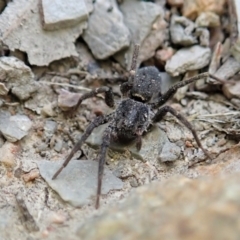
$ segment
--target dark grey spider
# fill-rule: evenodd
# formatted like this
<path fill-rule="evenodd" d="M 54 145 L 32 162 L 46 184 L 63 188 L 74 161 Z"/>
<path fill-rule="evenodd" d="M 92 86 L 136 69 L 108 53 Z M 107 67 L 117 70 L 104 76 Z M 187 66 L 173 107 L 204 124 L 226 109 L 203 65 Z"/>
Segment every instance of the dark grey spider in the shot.
<path fill-rule="evenodd" d="M 209 73 L 203 73 L 176 84 L 163 94 L 161 92 L 161 77 L 159 71 L 154 67 L 144 67 L 136 70 L 139 45 L 135 45 L 135 46 L 130 73 L 128 81 L 123 83 L 120 88 L 122 95 L 126 97 L 124 98 L 117 107 L 115 112 L 107 115 L 98 116 L 89 124 L 81 138 L 72 150 L 59 170 L 54 175 L 52 179 L 55 179 L 63 169 L 69 162 L 73 156 L 80 148 L 95 128 L 101 125 L 109 122 L 108 126 L 104 132 L 99 155 L 98 180 L 97 187 L 96 208 L 98 208 L 100 199 L 105 160 L 107 150 L 110 144 L 111 140 L 132 140 L 136 139 L 136 146 L 139 151 L 141 148 L 141 140 L 142 136 L 149 128 L 152 124 L 158 122 L 169 112 L 187 127 L 192 133 L 198 145 L 209 159 L 211 159 L 211 157 L 203 147 L 195 130 L 191 124 L 186 118 L 171 107 L 166 105 L 162 106 L 176 91 L 177 89 L 182 87 L 197 80 L 209 77 Z M 114 105 L 114 100 L 113 93 L 110 87 L 100 87 L 82 96 L 78 103 L 78 107 L 83 100 L 94 96 L 99 93 L 105 93 L 105 101 L 108 106 L 113 107 Z M 212 78 L 218 79 L 211 75 Z"/>

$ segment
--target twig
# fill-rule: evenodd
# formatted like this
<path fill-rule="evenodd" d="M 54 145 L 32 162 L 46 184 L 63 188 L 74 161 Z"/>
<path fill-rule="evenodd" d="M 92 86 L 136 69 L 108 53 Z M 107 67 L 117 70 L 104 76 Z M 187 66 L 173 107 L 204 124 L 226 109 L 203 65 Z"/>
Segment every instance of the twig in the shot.
<path fill-rule="evenodd" d="M 90 89 L 85 87 L 79 86 L 74 85 L 65 83 L 49 82 L 45 81 L 41 81 L 39 82 L 44 84 L 51 85 L 56 85 L 66 87 L 70 87 L 75 89 L 82 90 L 90 92 L 92 90 Z"/>

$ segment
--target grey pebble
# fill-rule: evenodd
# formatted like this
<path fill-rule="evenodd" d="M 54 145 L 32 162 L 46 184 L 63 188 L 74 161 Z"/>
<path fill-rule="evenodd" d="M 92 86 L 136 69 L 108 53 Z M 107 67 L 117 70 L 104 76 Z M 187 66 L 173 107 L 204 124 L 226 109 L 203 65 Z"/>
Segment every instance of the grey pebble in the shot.
<path fill-rule="evenodd" d="M 0 131 L 6 139 L 10 142 L 15 142 L 21 139 L 28 134 L 28 132 L 32 126 L 32 121 L 25 115 L 21 115 L 19 114 L 12 116 L 7 112 L 1 111 L 0 114 Z"/>
<path fill-rule="evenodd" d="M 172 58 L 167 61 L 166 66 L 165 68 L 167 72 L 173 76 L 177 76 L 188 71 L 201 69 L 209 64 L 211 56 L 211 52 L 210 48 L 200 47 L 202 46 L 195 45 L 195 46 L 179 49 L 172 57 Z"/>
<path fill-rule="evenodd" d="M 117 5 L 115 0 L 99 0 L 94 3 L 94 10 L 90 17 L 89 16 L 88 27 L 83 34 L 83 38 L 86 42 L 91 50 L 96 59 L 105 59 L 119 51 L 124 48 L 128 47 L 130 42 L 129 33 L 128 28 L 124 25 L 123 21 L 123 17 Z"/>
<path fill-rule="evenodd" d="M 167 138 L 161 152 L 160 153 L 158 159 L 162 162 L 175 161 L 179 159 L 181 152 L 181 148 L 174 143 L 170 142 Z"/>
<path fill-rule="evenodd" d="M 47 136 L 52 136 L 55 132 L 57 128 L 57 123 L 55 121 L 51 120 L 47 120 L 45 123 L 44 128 L 44 134 Z"/>
<path fill-rule="evenodd" d="M 5 86 L 7 89 L 11 89 L 12 94 L 13 94 L 21 100 L 25 100 L 29 98 L 33 93 L 37 91 L 37 84 L 34 80 L 34 75 L 29 67 L 22 61 L 14 57 L 1 57 L 0 60 L 0 69 L 1 81 L 5 82 Z"/>
<path fill-rule="evenodd" d="M 68 202 L 72 205 L 76 207 L 81 207 L 90 203 L 91 203 L 91 199 L 96 197 L 97 182 L 98 162 L 89 160 L 71 160 L 67 167 L 63 170 L 55 180 L 51 180 L 53 175 L 61 165 L 63 161 L 54 162 L 43 160 L 38 162 L 38 165 L 41 175 L 50 186 L 54 190 L 59 194 L 64 201 Z M 107 194 L 111 190 L 119 190 L 123 188 L 123 182 L 119 179 L 114 176 L 109 169 L 105 165 L 104 172 L 103 182 L 102 189 L 102 194 Z"/>

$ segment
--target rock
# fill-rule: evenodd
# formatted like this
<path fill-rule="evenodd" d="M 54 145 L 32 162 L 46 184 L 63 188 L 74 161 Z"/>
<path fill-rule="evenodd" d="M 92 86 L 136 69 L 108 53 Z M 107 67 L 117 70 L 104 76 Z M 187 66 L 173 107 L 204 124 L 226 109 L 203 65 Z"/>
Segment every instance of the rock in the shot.
<path fill-rule="evenodd" d="M 197 43 L 197 39 L 194 35 L 193 37 L 193 31 L 195 28 L 195 23 L 190 20 L 184 17 L 176 16 L 178 15 L 173 15 L 171 18 L 170 31 L 171 37 L 171 41 L 175 44 L 183 46 L 190 46 L 196 43 Z"/>
<path fill-rule="evenodd" d="M 134 44 L 136 43 L 140 44 L 140 48 L 138 60 L 139 65 L 142 61 L 154 56 L 156 48 L 162 45 L 163 41 L 165 40 L 168 35 L 166 31 L 167 26 L 164 20 L 164 12 L 162 7 L 154 3 L 134 0 L 132 1 L 124 1 L 120 6 L 120 10 L 122 11 L 124 18 L 124 22 L 130 31 L 133 41 L 128 49 L 122 51 L 118 53 L 114 56 L 119 63 L 126 68 L 129 69 L 132 60 L 132 56 L 134 48 Z M 144 47 L 142 47 L 144 43 Z"/>
<path fill-rule="evenodd" d="M 12 116 L 7 112 L 1 111 L 0 114 L 0 131 L 6 139 L 10 142 L 15 142 L 21 139 L 28 134 L 28 132 L 32 126 L 32 121 L 25 115 L 21 115 L 19 114 Z"/>
<path fill-rule="evenodd" d="M 39 171 L 38 169 L 34 169 L 29 172 L 30 173 L 23 174 L 22 178 L 26 183 L 34 180 L 39 177 Z"/>
<path fill-rule="evenodd" d="M 44 66 L 48 65 L 52 61 L 71 56 L 77 56 L 77 54 L 74 43 L 75 41 L 87 26 L 86 22 L 81 23 L 71 27 L 57 31 L 46 31 L 42 29 L 41 19 L 39 11 L 39 2 L 34 0 L 21 0 L 17 1 L 13 1 L 9 2 L 3 13 L 0 16 L 0 22 L 1 36 L 0 40 L 2 39 L 3 43 L 7 45 L 11 51 L 18 50 L 26 52 L 28 56 L 28 60 L 31 65 Z"/>
<path fill-rule="evenodd" d="M 136 147 L 136 143 L 137 142 L 133 141 L 127 144 L 116 142 L 112 142 L 110 146 L 112 150 L 120 152 L 124 152 L 127 148 L 129 152 L 130 152 L 132 156 L 143 161 L 153 161 L 157 159 L 159 152 L 161 152 L 163 146 L 167 138 L 165 132 L 155 126 L 147 134 L 143 136 L 142 141 L 142 146 L 140 151 L 137 151 Z M 102 141 L 102 136 L 104 131 L 108 125 L 109 124 L 105 124 L 95 129 L 92 133 L 88 138 L 86 142 L 88 144 L 91 146 L 95 147 L 99 147 L 101 145 Z"/>
<path fill-rule="evenodd" d="M 210 48 L 206 48 L 196 45 L 191 47 L 185 48 L 183 48 L 179 50 L 173 55 L 171 59 L 167 61 L 166 66 L 165 68 L 167 72 L 173 76 L 177 76 L 188 71 L 193 70 L 197 70 L 202 68 L 208 65 L 210 61 L 211 56 L 211 52 Z"/>
<path fill-rule="evenodd" d="M 42 13 L 43 27 L 46 30 L 57 30 L 59 29 L 73 26 L 82 21 L 86 20 L 88 17 L 88 11 L 85 3 L 84 0 L 77 1 L 73 0 L 65 1 L 64 0 L 52 1 L 50 2 L 46 0 L 41 0 Z"/>
<path fill-rule="evenodd" d="M 207 12 L 206 11 L 215 13 L 220 15 L 221 14 L 224 12 L 225 8 L 225 4 L 226 0 L 185 0 L 183 6 L 182 10 L 182 14 L 186 17 L 191 19 L 194 20 L 203 12 Z"/>
<path fill-rule="evenodd" d="M 63 224 L 67 219 L 66 215 L 62 213 L 52 212 L 51 212 L 48 217 L 48 220 L 51 225 L 53 223 L 58 224 Z"/>
<path fill-rule="evenodd" d="M 165 49 L 160 49 L 156 51 L 155 56 L 156 61 L 157 59 L 158 64 L 166 66 L 165 65 L 166 61 L 168 60 L 174 55 L 175 51 L 172 47 L 169 47 Z"/>
<path fill-rule="evenodd" d="M 149 34 L 143 41 L 141 47 L 138 61 L 142 62 L 147 60 L 154 56 L 155 54 L 156 49 L 163 45 L 165 41 L 170 40 L 168 39 L 169 34 L 167 26 L 167 24 L 164 19 L 163 16 L 163 14 L 161 14 L 155 21 L 152 26 L 151 32 Z"/>
<path fill-rule="evenodd" d="M 197 27 L 199 28 L 196 28 L 194 35 L 199 38 L 199 40 L 200 46 L 207 47 L 209 47 L 210 43 L 210 34 L 208 30 L 209 29 L 203 28 Z"/>
<path fill-rule="evenodd" d="M 226 80 L 232 77 L 238 72 L 240 71 L 240 62 L 239 62 L 232 57 L 229 57 L 225 63 L 214 73 L 215 76 L 221 79 Z"/>
<path fill-rule="evenodd" d="M 54 134 L 57 129 L 57 123 L 55 121 L 51 120 L 46 120 L 44 127 L 44 133 L 46 137 L 50 137 Z"/>
<path fill-rule="evenodd" d="M 142 240 L 148 238 L 153 240 L 162 239 L 160 240 L 170 239 L 174 240 L 181 239 L 238 239 L 240 232 L 240 228 L 238 222 L 239 217 L 238 210 L 240 207 L 240 184 L 239 175 L 229 176 L 224 177 L 216 176 L 205 179 L 201 178 L 192 180 L 184 177 L 178 177 L 167 180 L 163 182 L 156 182 L 134 189 L 129 197 L 123 202 L 115 204 L 102 212 L 97 218 L 93 218 L 86 221 L 80 226 L 76 233 L 79 239 L 91 240 L 96 239 L 102 240 L 105 239 L 115 239 L 117 235 L 119 239 L 137 239 Z"/>
<path fill-rule="evenodd" d="M 56 114 L 54 110 L 54 107 L 52 103 L 47 103 L 49 104 L 46 104 L 42 107 L 41 112 L 42 115 L 46 117 L 51 117 L 56 116 Z"/>
<path fill-rule="evenodd" d="M 0 95 L 2 95 L 3 96 L 8 94 L 9 90 L 5 85 L 6 84 L 0 83 Z"/>
<path fill-rule="evenodd" d="M 70 110 L 77 105 L 78 102 L 81 96 L 81 95 L 77 93 L 73 93 L 63 89 L 62 88 L 59 92 L 58 99 L 58 107 L 61 108 L 62 111 L 66 111 Z"/>
<path fill-rule="evenodd" d="M 61 151 L 63 147 L 63 140 L 60 139 L 56 139 L 54 147 L 54 150 L 57 152 L 61 152 Z"/>
<path fill-rule="evenodd" d="M 160 162 L 166 162 L 175 161 L 179 159 L 180 157 L 181 152 L 181 148 L 174 143 L 172 143 L 167 139 L 166 139 L 163 146 L 162 151 L 160 153 L 158 158 Z"/>
<path fill-rule="evenodd" d="M 220 24 L 220 17 L 216 14 L 212 12 L 204 12 L 200 13 L 200 14 L 196 20 L 196 25 L 199 27 L 216 27 L 220 26 L 221 22 Z"/>
<path fill-rule="evenodd" d="M 88 23 L 88 27 L 83 34 L 83 38 L 91 50 L 96 59 L 105 59 L 119 51 L 129 46 L 129 42 L 130 40 L 129 35 L 129 31 L 123 22 L 123 18 L 122 14 L 119 10 L 115 0 L 99 0 L 94 3 L 94 12 L 90 15 Z"/>
<path fill-rule="evenodd" d="M 30 98 L 24 102 L 24 107 L 40 115 L 42 113 L 43 115 L 46 114 L 56 114 L 55 112 L 52 112 L 53 108 L 57 107 L 57 101 L 56 96 L 53 91 L 53 89 L 48 86 L 50 85 L 45 84 L 41 84 L 41 82 L 39 82 L 39 84 L 38 91 Z"/>
<path fill-rule="evenodd" d="M 97 176 L 98 162 L 94 161 L 79 160 L 71 160 L 68 165 L 55 180 L 52 180 L 52 176 L 61 165 L 62 161 L 57 162 L 59 163 L 43 160 L 38 162 L 38 165 L 41 175 L 50 186 L 53 189 L 60 195 L 63 200 L 68 202 L 76 207 L 81 207 L 90 203 L 92 198 L 96 198 L 97 180 Z M 105 165 L 104 172 L 103 182 L 102 189 L 102 194 L 107 194 L 111 190 L 117 190 L 122 189 L 123 185 L 122 181 L 114 176 Z"/>
<path fill-rule="evenodd" d="M 5 166 L 9 168 L 13 168 L 16 164 L 16 159 L 18 152 L 19 154 L 20 149 L 19 145 L 8 142 L 5 142 L 3 146 L 0 149 L 0 163 L 4 164 Z"/>
<path fill-rule="evenodd" d="M 229 99 L 231 99 L 235 97 L 238 98 L 240 98 L 240 82 L 238 81 L 237 81 L 233 84 L 224 84 L 222 90 L 225 96 Z"/>
<path fill-rule="evenodd" d="M 5 93 L 7 90 L 7 92 L 11 89 L 12 94 L 13 94 L 21 100 L 25 100 L 29 98 L 33 93 L 37 91 L 37 85 L 34 81 L 34 76 L 30 68 L 31 67 L 26 66 L 23 62 L 18 59 L 14 57 L 1 57 L 0 60 L 0 78 L 2 82 L 4 82 L 5 89 Z"/>

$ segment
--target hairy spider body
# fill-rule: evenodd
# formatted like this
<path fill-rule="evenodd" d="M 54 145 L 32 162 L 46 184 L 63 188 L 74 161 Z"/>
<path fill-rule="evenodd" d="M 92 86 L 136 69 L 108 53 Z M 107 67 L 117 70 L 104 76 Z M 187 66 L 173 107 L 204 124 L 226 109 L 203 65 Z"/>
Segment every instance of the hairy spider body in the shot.
<path fill-rule="evenodd" d="M 128 81 L 123 83 L 120 88 L 122 95 L 126 97 L 117 107 L 115 112 L 108 115 L 97 116 L 88 126 L 80 139 L 74 147 L 59 170 L 54 174 L 53 179 L 55 179 L 58 175 L 69 162 L 75 153 L 80 149 L 82 145 L 95 128 L 105 123 L 109 123 L 108 127 L 105 130 L 102 139 L 102 143 L 100 148 L 99 157 L 98 180 L 97 187 L 96 208 L 100 207 L 99 206 L 104 168 L 107 150 L 111 142 L 117 139 L 122 140 L 132 140 L 136 139 L 136 146 L 139 151 L 142 143 L 141 139 L 142 135 L 147 131 L 150 125 L 160 121 L 168 112 L 174 116 L 191 131 L 198 145 L 209 159 L 211 159 L 211 157 L 203 147 L 199 138 L 195 130 L 191 124 L 185 117 L 169 106 L 162 106 L 176 91 L 177 89 L 182 87 L 199 79 L 211 77 L 217 80 L 220 80 L 207 73 L 203 73 L 184 81 L 178 83 L 171 87 L 168 91 L 163 94 L 161 92 L 161 77 L 159 71 L 154 67 L 147 67 L 136 70 L 137 63 L 136 65 L 139 49 L 139 45 L 135 45 L 130 74 Z M 112 91 L 110 87 L 101 87 L 83 95 L 78 102 L 77 107 L 80 105 L 83 100 L 94 96 L 99 93 L 105 93 L 105 101 L 108 106 L 113 107 L 114 105 L 114 100 Z"/>
<path fill-rule="evenodd" d="M 129 93 L 129 97 L 145 103 L 150 102 L 156 99 L 161 93 L 161 85 L 162 81 L 161 78 L 160 73 L 156 67 L 149 66 L 151 67 L 144 67 L 140 69 L 136 72 L 135 80 L 132 85 L 132 87 Z"/>
<path fill-rule="evenodd" d="M 147 129 L 149 127 L 150 121 L 150 108 L 149 106 L 142 103 L 129 98 L 130 99 L 123 100 L 120 104 L 116 110 L 115 121 L 115 130 L 117 138 L 121 140 L 132 140 L 137 137 L 142 135 Z"/>

